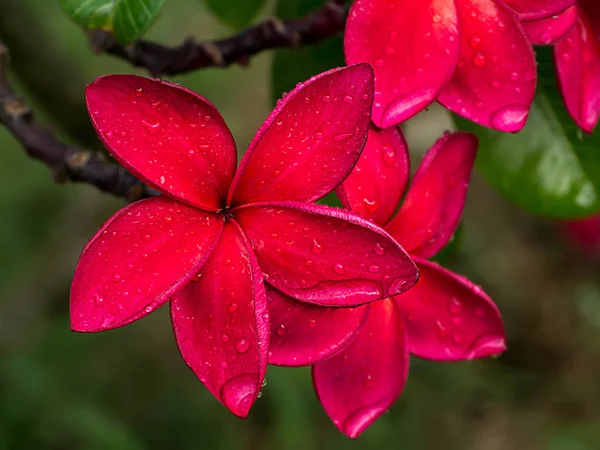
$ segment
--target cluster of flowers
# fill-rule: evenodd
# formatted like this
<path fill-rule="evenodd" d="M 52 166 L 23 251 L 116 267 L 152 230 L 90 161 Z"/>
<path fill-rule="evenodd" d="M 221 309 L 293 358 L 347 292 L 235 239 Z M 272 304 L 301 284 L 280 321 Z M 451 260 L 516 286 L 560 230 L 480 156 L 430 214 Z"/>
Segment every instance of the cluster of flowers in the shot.
<path fill-rule="evenodd" d="M 407 146 L 397 125 L 436 100 L 452 110 L 482 124 L 507 131 L 518 131 L 524 124 L 535 90 L 535 63 L 530 42 L 556 43 L 558 71 L 567 106 L 583 129 L 592 129 L 598 117 L 595 85 L 599 64 L 592 0 L 573 6 L 574 0 L 356 0 L 347 23 L 345 50 L 349 66 L 323 73 L 299 85 L 279 102 L 251 143 L 238 168 L 235 142 L 221 115 L 208 100 L 178 85 L 131 75 L 111 75 L 99 78 L 85 91 L 91 120 L 107 149 L 127 169 L 163 195 L 135 202 L 112 216 L 84 248 L 76 269 L 71 292 L 71 325 L 75 331 L 94 332 L 121 327 L 148 314 L 170 300 L 171 319 L 181 355 L 208 390 L 234 414 L 245 418 L 260 392 L 268 364 L 312 367 L 315 390 L 329 417 L 344 434 L 354 438 L 387 410 L 400 394 L 407 379 L 410 354 L 437 361 L 465 360 L 499 354 L 505 349 L 505 332 L 497 307 L 479 286 L 429 260 L 452 238 L 460 220 L 477 147 L 476 137 L 466 133 L 445 134 L 425 155 L 408 188 L 410 173 Z M 314 202 L 335 190 L 345 209 L 320 206 Z M 591 83 L 582 88 L 581 77 Z"/>

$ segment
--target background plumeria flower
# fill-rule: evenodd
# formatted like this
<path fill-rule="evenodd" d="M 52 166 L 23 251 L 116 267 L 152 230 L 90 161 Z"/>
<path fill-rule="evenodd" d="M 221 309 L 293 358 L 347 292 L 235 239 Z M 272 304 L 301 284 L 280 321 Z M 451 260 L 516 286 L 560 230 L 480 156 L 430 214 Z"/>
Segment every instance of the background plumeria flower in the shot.
<path fill-rule="evenodd" d="M 368 62 L 374 67 L 376 80 L 373 120 L 378 127 L 385 128 L 398 124 L 412 117 L 436 100 L 450 110 L 482 125 L 511 133 L 520 130 L 525 124 L 536 87 L 536 69 L 534 52 L 518 21 L 545 18 L 562 11 L 573 4 L 574 0 L 356 0 L 351 8 L 345 32 L 345 54 L 348 63 Z"/>
<path fill-rule="evenodd" d="M 421 277 L 415 286 L 403 294 L 357 308 L 326 309 L 297 303 L 278 292 L 269 291 L 268 298 L 271 315 L 271 341 L 269 361 L 274 364 L 293 366 L 313 364 L 313 381 L 317 394 L 327 413 L 338 428 L 349 437 L 355 438 L 392 405 L 402 392 L 408 375 L 409 354 L 436 361 L 459 361 L 499 354 L 505 350 L 505 332 L 498 309 L 482 289 L 465 278 L 427 260 L 444 247 L 457 228 L 464 204 L 477 146 L 476 137 L 465 133 L 449 134 L 440 139 L 425 155 L 398 213 L 394 215 L 408 181 L 409 167 L 405 142 L 397 129 L 379 130 L 373 128 L 361 159 L 337 193 L 345 206 L 380 224 L 407 249 L 419 268 Z M 335 354 L 326 360 L 327 354 Z"/>
<path fill-rule="evenodd" d="M 597 125 L 600 114 L 600 6 L 596 0 L 580 0 L 577 7 L 578 16 L 575 26 L 568 32 L 564 38 L 556 43 L 554 47 L 554 55 L 556 71 L 560 90 L 567 109 L 578 126 L 586 132 L 591 133 Z"/>
<path fill-rule="evenodd" d="M 299 86 L 280 102 L 257 133 L 236 173 L 236 146 L 229 130 L 215 107 L 199 95 L 174 84 L 135 76 L 113 75 L 99 78 L 87 88 L 87 103 L 93 124 L 111 154 L 138 177 L 164 194 L 128 205 L 110 218 L 84 249 L 77 266 L 71 290 L 71 329 L 90 333 L 119 327 L 145 316 L 171 299 L 171 317 L 177 342 L 183 358 L 212 394 L 236 415 L 245 418 L 259 391 L 267 365 L 269 317 L 263 280 L 291 296 L 310 303 L 352 306 L 400 293 L 415 283 L 418 271 L 403 249 L 384 231 L 356 214 L 311 203 L 336 188 L 350 173 L 363 148 L 369 127 L 373 88 L 372 68 L 364 64 L 322 74 Z M 372 264 L 381 270 L 369 271 Z"/>
<path fill-rule="evenodd" d="M 594 0 L 580 0 L 577 4 L 554 16 L 539 20 L 523 21 L 522 24 L 531 42 L 538 45 L 547 45 L 554 44 L 554 54 L 555 66 L 560 90 L 567 109 L 575 122 L 584 131 L 592 133 L 598 122 L 600 114 L 600 5 Z"/>

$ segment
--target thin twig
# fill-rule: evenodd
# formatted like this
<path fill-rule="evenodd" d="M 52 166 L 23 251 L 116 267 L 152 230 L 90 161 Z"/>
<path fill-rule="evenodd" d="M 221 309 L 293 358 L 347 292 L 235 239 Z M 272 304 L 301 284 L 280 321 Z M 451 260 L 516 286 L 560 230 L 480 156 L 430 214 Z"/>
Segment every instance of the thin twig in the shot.
<path fill-rule="evenodd" d="M 50 129 L 37 123 L 33 113 L 20 97 L 14 92 L 8 79 L 7 72 L 9 61 L 9 51 L 0 40 L 0 121 L 23 146 L 30 157 L 40 160 L 53 171 L 55 179 L 59 182 L 64 182 L 68 180 L 90 184 L 104 191 L 131 201 L 156 194 L 156 192 L 142 183 L 119 165 L 108 161 L 101 153 L 87 150 L 65 144 L 56 138 Z"/>
<path fill-rule="evenodd" d="M 131 45 L 127 46 L 118 43 L 111 34 L 103 30 L 93 30 L 89 32 L 90 44 L 95 51 L 107 53 L 127 61 L 137 67 L 144 67 L 154 76 L 180 74 L 207 67 L 225 67 L 235 63 L 247 64 L 249 58 L 265 50 L 285 47 L 294 48 L 317 43 L 337 35 L 343 31 L 349 7 L 343 5 L 343 0 L 330 0 L 322 8 L 311 13 L 304 17 L 284 20 L 272 18 L 249 28 L 233 36 L 223 39 L 209 41 L 197 42 L 192 38 L 188 38 L 180 45 L 171 47 L 149 41 L 140 40 Z"/>

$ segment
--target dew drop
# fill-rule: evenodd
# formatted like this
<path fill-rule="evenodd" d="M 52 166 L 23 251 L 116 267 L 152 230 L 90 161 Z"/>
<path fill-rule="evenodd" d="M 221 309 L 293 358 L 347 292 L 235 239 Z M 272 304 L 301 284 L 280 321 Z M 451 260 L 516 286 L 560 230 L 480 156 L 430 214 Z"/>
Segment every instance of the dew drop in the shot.
<path fill-rule="evenodd" d="M 147 233 L 142 236 L 143 241 L 148 242 L 151 240 L 151 235 L 148 233 Z"/>
<path fill-rule="evenodd" d="M 339 134 L 334 136 L 334 141 L 339 142 L 346 140 L 347 140 L 353 137 L 353 135 L 349 133 L 345 133 L 343 134 Z"/>
<path fill-rule="evenodd" d="M 453 315 L 459 315 L 463 310 L 463 306 L 461 302 L 453 296 L 448 303 L 448 311 Z"/>
<path fill-rule="evenodd" d="M 222 333 L 221 338 L 223 342 L 229 342 L 230 338 L 228 334 L 224 333 Z"/>
<path fill-rule="evenodd" d="M 242 417 L 246 416 L 257 393 L 257 387 L 258 381 L 255 375 L 245 373 L 247 374 L 241 374 L 228 380 L 222 387 L 220 392 L 220 396 L 225 406 L 235 414 Z"/>
<path fill-rule="evenodd" d="M 238 310 L 239 306 L 237 302 L 232 302 L 228 308 L 227 311 L 230 312 L 234 312 Z"/>
<path fill-rule="evenodd" d="M 340 275 L 343 275 L 345 271 L 343 265 L 339 263 L 335 263 L 333 267 L 334 272 Z"/>
<path fill-rule="evenodd" d="M 323 247 L 315 240 L 313 240 L 313 244 L 311 250 L 314 254 L 319 255 L 323 253 Z"/>
<path fill-rule="evenodd" d="M 276 332 L 278 336 L 282 336 L 286 333 L 286 329 L 284 324 L 281 324 L 277 327 Z"/>
<path fill-rule="evenodd" d="M 376 243 L 373 248 L 376 254 L 381 256 L 385 254 L 385 250 L 381 244 L 380 243 Z"/>
<path fill-rule="evenodd" d="M 519 131 L 522 127 L 523 123 L 526 119 L 528 114 L 528 108 L 524 106 L 516 104 L 512 104 L 502 108 L 495 112 L 493 114 L 491 118 L 491 125 L 495 128 L 502 130 L 502 131 L 513 132 Z"/>
<path fill-rule="evenodd" d="M 95 303 L 96 307 L 100 308 L 104 306 L 106 303 L 104 297 L 98 294 L 95 294 Z"/>
<path fill-rule="evenodd" d="M 372 274 L 378 273 L 380 269 L 379 266 L 375 265 L 370 265 L 368 269 L 370 273 L 374 273 Z"/>
<path fill-rule="evenodd" d="M 390 146 L 386 145 L 383 147 L 383 151 L 382 153 L 384 164 L 390 167 L 395 165 L 396 161 L 396 153 L 394 149 Z"/>
<path fill-rule="evenodd" d="M 112 278 L 115 283 L 119 282 L 121 279 L 121 275 L 117 273 L 115 273 Z"/>
<path fill-rule="evenodd" d="M 473 57 L 472 61 L 474 66 L 479 67 L 483 67 L 486 63 L 486 58 L 482 53 L 478 53 Z"/>
<path fill-rule="evenodd" d="M 244 353 L 247 352 L 250 346 L 249 340 L 246 338 L 240 338 L 236 340 L 235 345 L 236 350 L 240 353 Z"/>
<path fill-rule="evenodd" d="M 472 36 L 469 41 L 469 45 L 474 49 L 476 49 L 480 47 L 481 45 L 481 39 L 480 37 L 475 35 L 476 36 Z"/>
<path fill-rule="evenodd" d="M 309 327 L 313 328 L 314 327 L 316 326 L 316 320 L 314 319 L 309 319 L 308 322 Z"/>
<path fill-rule="evenodd" d="M 142 124 L 144 127 L 148 135 L 153 136 L 157 134 L 160 130 L 161 126 L 161 122 L 151 122 L 144 120 L 142 120 Z"/>
<path fill-rule="evenodd" d="M 347 96 L 344 96 L 343 101 L 347 103 L 351 103 L 353 101 L 353 97 L 349 95 L 345 95 Z"/>

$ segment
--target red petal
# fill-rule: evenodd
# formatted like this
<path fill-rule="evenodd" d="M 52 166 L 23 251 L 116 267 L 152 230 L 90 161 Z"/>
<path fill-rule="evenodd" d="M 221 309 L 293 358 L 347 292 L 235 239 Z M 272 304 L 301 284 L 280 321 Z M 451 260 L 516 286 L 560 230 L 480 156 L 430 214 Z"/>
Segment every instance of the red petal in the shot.
<path fill-rule="evenodd" d="M 222 219 L 217 215 L 205 212 L 177 202 L 167 197 L 160 196 L 140 201 L 123 208 L 110 218 L 83 250 L 76 268 L 71 289 L 71 328 L 76 331 L 89 332 L 100 331 L 120 327 L 146 315 L 163 304 L 189 281 L 204 263 L 212 251 L 222 228 Z"/>
<path fill-rule="evenodd" d="M 462 0 L 457 3 L 461 24 L 462 41 L 461 58 L 452 79 L 439 96 L 439 102 L 452 111 L 485 126 L 508 132 L 519 131 L 525 124 L 535 92 L 536 78 L 536 64 L 532 46 L 526 38 L 515 16 L 504 7 L 492 0 Z"/>
<path fill-rule="evenodd" d="M 275 289 L 267 287 L 267 294 L 270 319 L 270 340 L 269 363 L 284 366 L 302 366 L 311 365 L 328 357 L 342 349 L 356 335 L 367 316 L 368 306 L 353 308 L 330 308 L 298 302 Z"/>
<path fill-rule="evenodd" d="M 578 0 L 500 0 L 518 14 L 519 19 L 524 20 L 531 20 L 547 18 L 553 15 L 557 15 L 569 7 L 575 4 Z"/>
<path fill-rule="evenodd" d="M 357 215 L 340 209 L 305 203 L 283 202 L 254 205 L 232 211 L 250 238 L 266 280 L 275 287 L 289 296 L 302 301 L 329 306 L 354 306 L 381 299 L 409 288 L 416 282 L 418 276 L 415 266 L 402 248 L 381 229 Z"/>
<path fill-rule="evenodd" d="M 594 256 L 600 254 L 600 215 L 597 214 L 583 219 L 567 221 L 561 223 L 561 229 L 565 236 L 570 242 L 575 247 L 580 251 L 590 256 Z"/>
<path fill-rule="evenodd" d="M 454 71 L 459 55 L 459 36 L 457 28 L 457 13 L 453 0 L 429 0 L 409 1 L 387 0 L 356 0 L 351 8 L 345 31 L 345 49 L 346 59 L 349 64 L 368 62 L 375 69 L 375 100 L 372 119 L 377 126 L 385 128 L 398 124 L 412 117 L 433 102 L 441 89 L 448 82 Z"/>
<path fill-rule="evenodd" d="M 354 341 L 339 354 L 313 367 L 313 382 L 318 396 L 328 415 L 341 432 L 352 438 L 357 437 L 392 405 L 402 392 L 408 375 L 409 359 L 406 331 L 401 315 L 390 298 L 369 306 L 370 310 L 365 324 Z"/>
<path fill-rule="evenodd" d="M 242 161 L 229 195 L 230 203 L 238 205 L 261 201 L 291 200 L 296 201 L 315 201 L 335 189 L 349 174 L 361 153 L 366 140 L 373 97 L 373 73 L 369 65 L 363 64 L 347 68 L 335 69 L 321 74 L 298 86 L 283 99 L 267 119 L 250 145 Z"/>
<path fill-rule="evenodd" d="M 257 397 L 266 371 L 268 344 L 268 319 L 266 297 L 262 275 L 249 243 L 236 224 L 228 222 L 217 247 L 196 279 L 174 297 L 171 303 L 171 317 L 178 346 L 185 361 L 213 395 L 238 417 L 245 418 Z"/>
<path fill-rule="evenodd" d="M 349 176 L 336 192 L 342 203 L 345 207 L 382 226 L 386 224 L 396 211 L 407 185 L 410 173 L 408 147 L 400 129 L 396 127 L 385 130 L 381 130 L 372 126 L 369 132 L 368 140 L 360 159 Z"/>
<path fill-rule="evenodd" d="M 569 32 L 565 38 L 557 43 L 554 48 L 556 66 L 560 90 L 567 108 L 569 112 L 579 127 L 589 133 L 593 131 L 598 121 L 600 113 L 600 42 L 596 36 L 589 20 L 584 14 L 580 14 L 576 26 Z"/>
<path fill-rule="evenodd" d="M 96 79 L 86 90 L 87 106 L 94 126 L 109 152 L 125 167 L 143 181 L 160 191 L 207 210 L 217 210 L 225 198 L 235 170 L 236 160 L 235 143 L 228 128 L 216 108 L 204 98 L 178 85 L 131 75 L 109 75 Z"/>
<path fill-rule="evenodd" d="M 566 35 L 573 27 L 577 21 L 578 13 L 577 8 L 574 6 L 567 9 L 561 13 L 547 18 L 531 21 L 522 21 L 521 23 L 528 38 L 533 45 L 549 45 L 554 43 Z"/>
<path fill-rule="evenodd" d="M 446 135 L 438 140 L 434 146 L 428 151 L 415 175 L 411 186 L 400 210 L 391 222 L 386 226 L 386 230 L 410 253 L 426 258 L 431 257 L 446 245 L 458 226 L 464 205 L 477 148 L 477 138 L 472 134 L 460 132 Z"/>
<path fill-rule="evenodd" d="M 497 307 L 481 288 L 465 278 L 426 260 L 416 259 L 422 277 L 411 290 L 395 298 L 397 307 L 403 312 L 408 331 L 410 352 L 420 357 L 440 361 L 468 360 L 502 353 L 506 348 L 504 327 Z"/>

